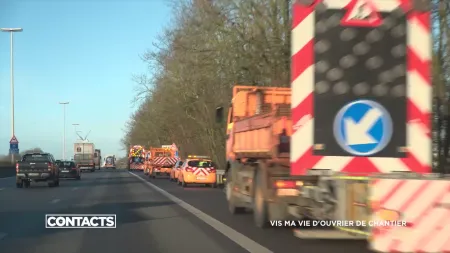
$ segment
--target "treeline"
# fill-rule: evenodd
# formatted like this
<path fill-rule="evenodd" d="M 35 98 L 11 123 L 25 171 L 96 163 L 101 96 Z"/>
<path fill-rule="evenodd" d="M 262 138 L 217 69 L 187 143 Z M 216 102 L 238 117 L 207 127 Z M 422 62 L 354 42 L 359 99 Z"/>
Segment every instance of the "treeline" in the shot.
<path fill-rule="evenodd" d="M 38 148 L 31 148 L 33 149 L 29 149 L 22 152 L 20 152 L 20 154 L 15 157 L 15 160 L 19 160 L 25 154 L 31 153 L 44 152 L 42 149 Z M 12 163 L 11 162 L 11 157 L 8 155 L 0 155 L 0 165 L 4 165 Z"/>
<path fill-rule="evenodd" d="M 122 141 L 126 149 L 132 144 L 140 144 L 146 146 L 158 146 L 175 142 L 183 155 L 192 153 L 212 156 L 219 164 L 223 164 L 225 143 L 225 126 L 217 124 L 214 119 L 216 106 L 227 106 L 231 99 L 231 93 L 233 85 L 283 86 L 288 88 L 290 81 L 290 62 L 291 0 L 177 0 L 171 5 L 175 19 L 171 21 L 170 25 L 161 35 L 155 46 L 157 50 L 146 52 L 142 57 L 154 74 L 150 76 L 146 74 L 135 77 L 136 85 L 136 101 L 140 102 L 140 107 L 131 117 L 126 127 L 126 134 Z M 450 67 L 449 57 L 450 46 L 447 42 L 450 37 L 449 2 L 433 0 L 433 12 L 435 36 L 435 49 L 433 81 L 436 88 L 435 95 L 441 98 L 444 104 L 448 104 L 448 95 Z"/>
<path fill-rule="evenodd" d="M 175 18 L 155 45 L 159 50 L 146 52 L 142 57 L 155 74 L 151 77 L 144 75 L 135 77 L 137 84 L 137 97 L 142 103 L 140 107 L 131 117 L 123 143 L 127 148 L 129 144 L 139 144 L 147 146 L 158 146 L 175 142 L 180 149 L 182 155 L 189 154 L 211 155 L 216 161 L 222 162 L 224 158 L 224 126 L 216 124 L 214 118 L 216 106 L 230 103 L 233 84 L 254 85 L 270 85 L 289 86 L 290 42 L 290 9 L 291 1 L 269 0 L 247 0 L 243 1 L 229 0 L 198 0 L 196 1 L 177 1 L 172 5 Z"/>

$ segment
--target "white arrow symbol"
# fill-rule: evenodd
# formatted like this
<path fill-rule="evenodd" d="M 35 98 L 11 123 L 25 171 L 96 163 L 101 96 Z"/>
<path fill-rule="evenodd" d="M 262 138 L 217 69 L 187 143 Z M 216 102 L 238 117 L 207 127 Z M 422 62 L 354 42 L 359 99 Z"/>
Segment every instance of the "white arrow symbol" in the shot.
<path fill-rule="evenodd" d="M 373 108 L 368 111 L 360 120 L 357 124 L 352 118 L 345 118 L 344 120 L 346 131 L 347 141 L 347 145 L 369 144 L 378 143 L 368 132 L 371 128 L 382 115 L 382 111 L 377 108 Z"/>

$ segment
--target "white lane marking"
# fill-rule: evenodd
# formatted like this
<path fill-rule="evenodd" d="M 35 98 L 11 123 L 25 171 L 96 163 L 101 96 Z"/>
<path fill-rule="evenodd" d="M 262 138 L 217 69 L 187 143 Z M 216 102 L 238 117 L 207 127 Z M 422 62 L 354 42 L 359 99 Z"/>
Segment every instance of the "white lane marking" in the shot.
<path fill-rule="evenodd" d="M 59 199 L 54 199 L 50 202 L 53 204 L 55 204 L 59 202 L 61 200 Z"/>
<path fill-rule="evenodd" d="M 6 188 L 0 188 L 0 191 L 4 190 Z"/>
<path fill-rule="evenodd" d="M 137 175 L 131 172 L 129 173 L 145 183 L 169 199 L 173 201 L 180 206 L 206 223 L 236 243 L 249 252 L 254 253 L 275 253 L 235 230 L 228 226 L 215 219 L 207 214 L 187 203 L 164 190 L 149 182 Z"/>
<path fill-rule="evenodd" d="M 78 189 L 78 187 L 74 187 L 73 189 L 72 187 L 72 191 L 74 191 Z"/>
<path fill-rule="evenodd" d="M 6 177 L 0 178 L 0 182 L 2 180 L 6 180 L 15 178 L 15 176 L 10 176 L 12 177 Z"/>
<path fill-rule="evenodd" d="M 1 240 L 9 234 L 3 233 L 0 232 L 0 240 Z"/>

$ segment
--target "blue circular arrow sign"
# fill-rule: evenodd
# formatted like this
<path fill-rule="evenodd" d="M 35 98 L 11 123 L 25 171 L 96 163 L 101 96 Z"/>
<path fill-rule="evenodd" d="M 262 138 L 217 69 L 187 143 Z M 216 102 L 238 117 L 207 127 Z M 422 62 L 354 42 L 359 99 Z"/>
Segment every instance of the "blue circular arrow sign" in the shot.
<path fill-rule="evenodd" d="M 339 146 L 346 151 L 356 156 L 370 156 L 380 151 L 385 148 L 391 139 L 392 135 L 392 120 L 386 109 L 379 103 L 369 100 L 357 100 L 345 105 L 337 114 L 334 120 L 334 135 Z"/>

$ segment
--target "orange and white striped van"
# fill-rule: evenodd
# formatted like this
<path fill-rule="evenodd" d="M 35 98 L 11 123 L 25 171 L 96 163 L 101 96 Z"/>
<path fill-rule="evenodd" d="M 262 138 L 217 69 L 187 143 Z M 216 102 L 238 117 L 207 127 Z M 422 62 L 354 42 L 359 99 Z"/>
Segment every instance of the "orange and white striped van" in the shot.
<path fill-rule="evenodd" d="M 209 157 L 205 156 L 197 156 L 188 156 L 188 158 L 183 164 L 180 170 L 178 177 L 178 184 L 184 187 L 188 186 L 190 184 L 205 184 L 215 188 L 217 186 L 216 169 L 215 164 L 211 161 Z"/>

